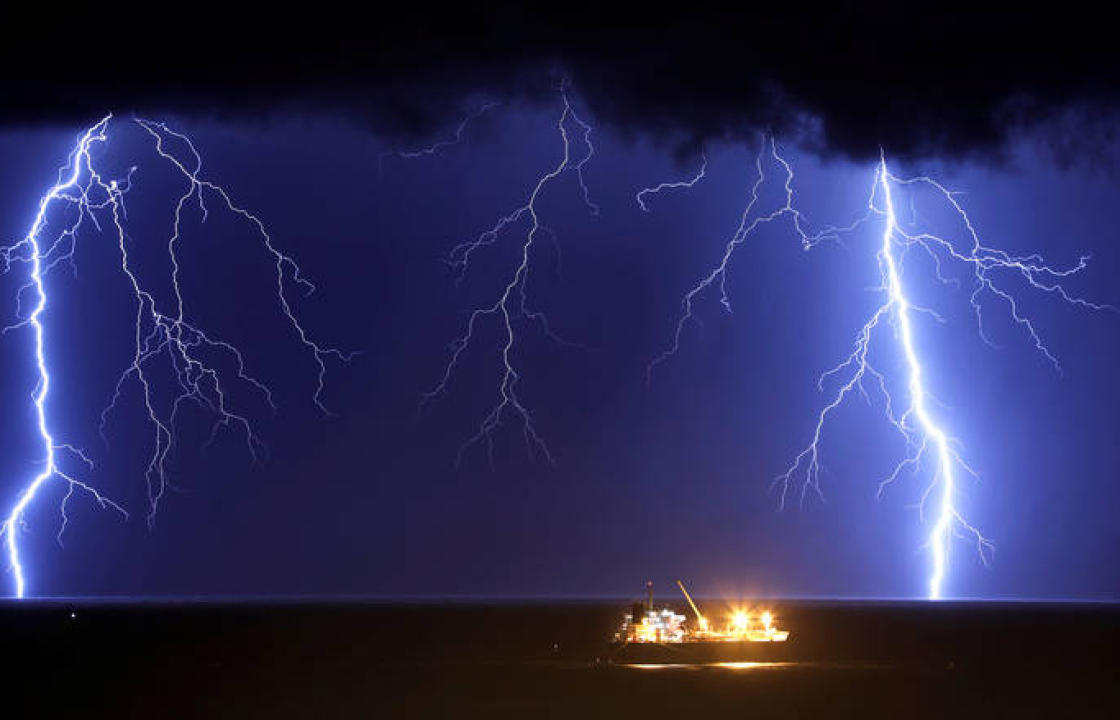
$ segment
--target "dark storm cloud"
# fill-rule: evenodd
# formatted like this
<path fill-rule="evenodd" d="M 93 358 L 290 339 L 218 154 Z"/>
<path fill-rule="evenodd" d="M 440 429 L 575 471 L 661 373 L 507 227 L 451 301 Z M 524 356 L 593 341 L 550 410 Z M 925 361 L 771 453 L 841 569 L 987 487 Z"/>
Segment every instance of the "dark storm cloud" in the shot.
<path fill-rule="evenodd" d="M 84 122 L 106 110 L 224 114 L 255 117 L 274 110 L 315 108 L 345 113 L 403 140 L 424 135 L 462 112 L 464 99 L 471 94 L 542 96 L 557 73 L 567 73 L 598 119 L 624 131 L 656 133 L 683 145 L 764 128 L 787 134 L 802 133 L 823 152 L 865 157 L 884 145 L 894 155 L 960 155 L 992 153 L 1018 128 L 1040 125 L 1062 129 L 1056 144 L 1076 150 L 1069 118 L 1111 118 L 1118 101 L 1116 62 L 1120 58 L 1109 21 L 1065 4 L 1039 9 L 900 3 L 840 3 L 821 11 L 799 3 L 715 11 L 687 2 L 666 10 L 652 5 L 608 9 L 592 4 L 463 7 L 449 11 L 419 3 L 391 10 L 374 4 L 342 11 L 323 4 L 303 4 L 297 13 L 273 6 L 252 15 L 192 4 L 175 13 L 110 5 L 68 25 L 55 16 L 30 23 L 20 43 L 3 43 L 2 123 Z"/>

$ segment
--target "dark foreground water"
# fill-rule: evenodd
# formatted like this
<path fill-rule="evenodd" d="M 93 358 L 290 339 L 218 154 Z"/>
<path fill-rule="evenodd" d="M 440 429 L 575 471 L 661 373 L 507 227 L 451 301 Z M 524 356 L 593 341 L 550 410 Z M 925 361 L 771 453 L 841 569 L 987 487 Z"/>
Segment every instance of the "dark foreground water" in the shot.
<path fill-rule="evenodd" d="M 529 604 L 138 605 L 28 604 L 0 606 L 0 644 L 5 660 L 1 680 L 7 717 L 282 718 L 474 717 L 553 718 L 711 718 L 1120 717 L 1120 606 L 781 603 L 781 624 L 793 632 L 788 663 L 754 666 L 626 667 L 599 661 L 625 603 L 541 603 Z"/>

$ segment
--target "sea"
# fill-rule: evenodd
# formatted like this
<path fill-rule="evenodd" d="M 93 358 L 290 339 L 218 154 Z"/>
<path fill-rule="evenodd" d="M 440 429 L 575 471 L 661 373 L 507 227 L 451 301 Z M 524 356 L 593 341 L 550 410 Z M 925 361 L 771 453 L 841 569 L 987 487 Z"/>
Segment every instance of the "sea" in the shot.
<path fill-rule="evenodd" d="M 4 658 L 0 687 L 7 718 L 430 718 L 700 718 L 1120 718 L 1120 604 L 823 602 L 777 601 L 771 603 L 792 639 L 782 663 L 632 665 L 612 661 L 607 643 L 628 608 L 626 601 L 595 600 L 253 601 L 239 600 L 182 602 L 88 601 L 13 602 L 0 605 L 0 645 Z"/>

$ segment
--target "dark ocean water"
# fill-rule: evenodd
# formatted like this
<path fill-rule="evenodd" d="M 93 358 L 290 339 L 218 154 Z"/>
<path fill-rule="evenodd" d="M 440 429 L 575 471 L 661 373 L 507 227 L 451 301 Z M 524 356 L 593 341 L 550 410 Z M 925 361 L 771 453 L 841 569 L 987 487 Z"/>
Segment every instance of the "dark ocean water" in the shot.
<path fill-rule="evenodd" d="M 495 717 L 528 718 L 889 717 L 893 718 L 1120 717 L 1120 607 L 1067 605 L 780 603 L 781 625 L 793 633 L 784 663 L 752 666 L 629 667 L 605 662 L 608 639 L 625 609 L 625 603 L 223 604 L 97 604 L 59 602 L 0 605 L 0 635 L 6 660 L 2 688 L 10 717 L 264 718 Z"/>

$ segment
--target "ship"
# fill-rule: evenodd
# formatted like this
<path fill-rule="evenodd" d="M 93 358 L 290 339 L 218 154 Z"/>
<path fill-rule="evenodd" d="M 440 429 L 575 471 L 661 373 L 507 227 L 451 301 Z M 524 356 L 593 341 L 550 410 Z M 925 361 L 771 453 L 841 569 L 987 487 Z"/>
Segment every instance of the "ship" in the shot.
<path fill-rule="evenodd" d="M 790 632 L 778 628 L 776 615 L 769 609 L 742 606 L 732 607 L 721 618 L 710 617 L 701 612 L 682 581 L 676 582 L 692 612 L 691 616 L 678 613 L 670 607 L 655 609 L 652 582 L 647 583 L 647 601 L 634 603 L 611 640 L 607 658 L 611 663 L 634 665 L 709 665 L 782 662 L 790 657 Z"/>

